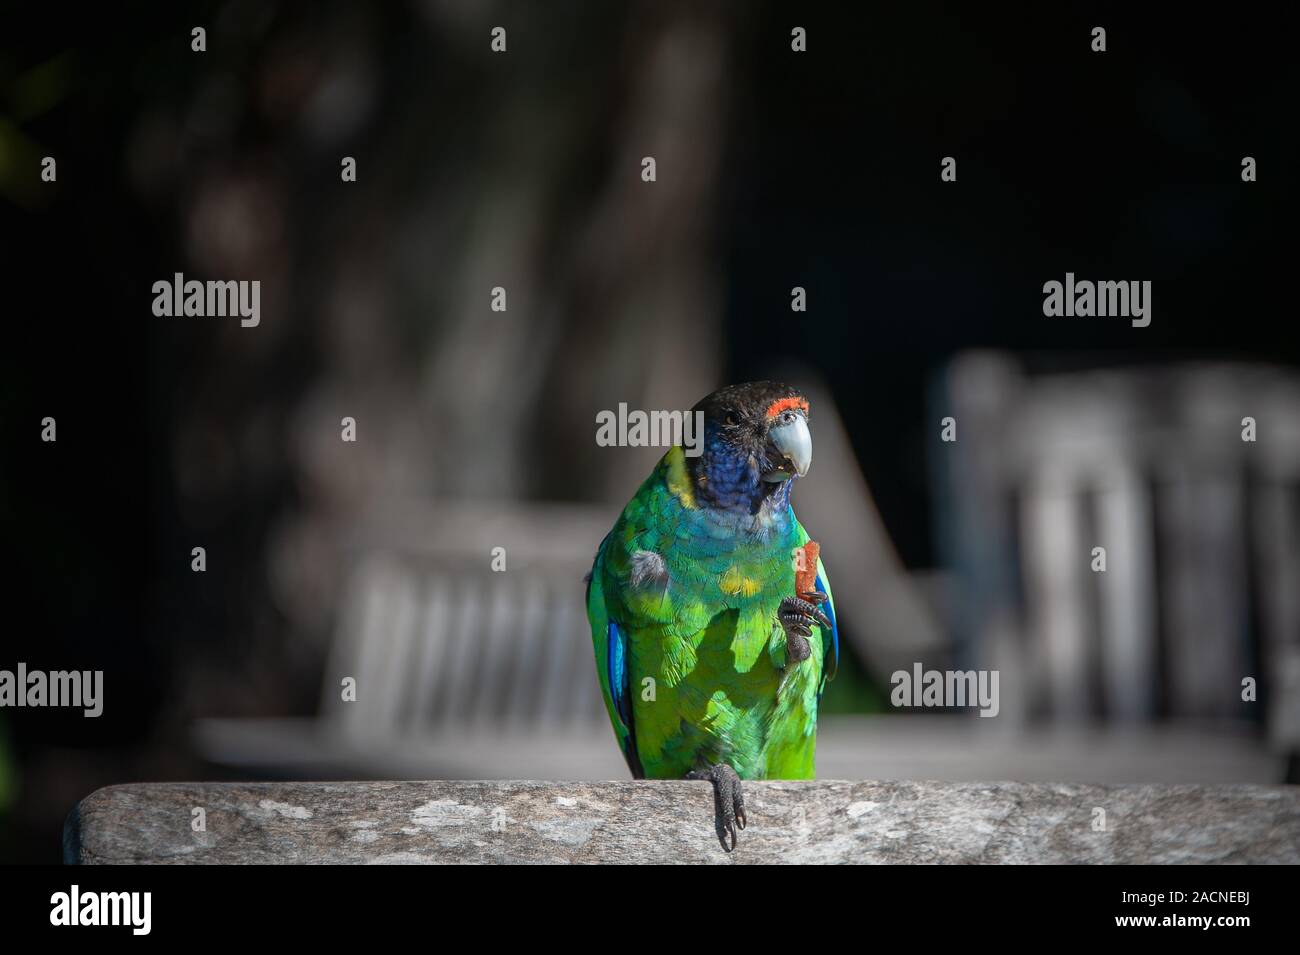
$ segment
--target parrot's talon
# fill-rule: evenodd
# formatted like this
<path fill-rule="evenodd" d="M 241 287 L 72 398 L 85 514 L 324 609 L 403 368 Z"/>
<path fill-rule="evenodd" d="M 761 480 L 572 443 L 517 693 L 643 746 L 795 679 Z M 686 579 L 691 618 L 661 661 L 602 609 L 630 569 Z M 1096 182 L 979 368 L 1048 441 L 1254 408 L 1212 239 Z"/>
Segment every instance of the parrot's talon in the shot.
<path fill-rule="evenodd" d="M 827 602 L 830 598 L 825 594 L 815 590 L 810 592 L 799 593 L 799 598 L 807 603 L 813 605 L 814 611 L 814 617 L 820 625 L 825 629 L 830 629 L 831 623 L 829 619 L 821 609 L 821 605 Z"/>
<path fill-rule="evenodd" d="M 831 626 L 829 619 L 809 597 L 819 597 L 826 600 L 825 595 L 815 592 L 805 592 L 799 596 L 785 598 L 779 606 L 777 616 L 787 640 L 787 655 L 790 662 L 799 663 L 807 659 L 812 653 L 807 640 L 811 637 L 813 623 L 828 631 Z"/>
<path fill-rule="evenodd" d="M 724 851 L 730 852 L 735 850 L 737 829 L 744 830 L 747 824 L 740 778 L 731 765 L 720 763 L 710 767 L 705 771 L 692 771 L 686 774 L 687 779 L 712 781 L 714 787 L 716 820 L 715 830 Z"/>

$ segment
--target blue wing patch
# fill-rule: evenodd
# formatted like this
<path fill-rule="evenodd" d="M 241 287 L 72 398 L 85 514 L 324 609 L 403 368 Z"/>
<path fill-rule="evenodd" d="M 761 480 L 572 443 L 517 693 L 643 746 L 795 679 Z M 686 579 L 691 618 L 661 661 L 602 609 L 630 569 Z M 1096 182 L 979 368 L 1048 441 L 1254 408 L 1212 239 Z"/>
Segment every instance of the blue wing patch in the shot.
<path fill-rule="evenodd" d="M 624 726 L 630 729 L 632 724 L 631 702 L 629 696 L 629 679 L 626 649 L 626 643 L 615 621 L 609 620 L 607 630 L 607 675 L 611 696 L 616 710 Z"/>
<path fill-rule="evenodd" d="M 633 710 L 630 695 L 630 679 L 627 655 L 627 642 L 615 621 L 609 619 L 607 627 L 607 675 L 611 697 L 615 710 L 627 732 L 622 741 L 623 755 L 635 779 L 644 779 L 645 774 L 637 751 Z"/>
<path fill-rule="evenodd" d="M 838 669 L 839 651 L 839 638 L 836 617 L 832 603 L 828 600 L 822 606 L 831 623 L 830 646 L 827 648 L 827 635 L 823 634 L 824 653 L 823 658 L 823 687 L 827 681 L 833 679 Z M 815 588 L 822 593 L 827 593 L 826 587 L 819 573 L 815 581 Z M 827 661 L 833 657 L 833 666 L 829 665 Z"/>

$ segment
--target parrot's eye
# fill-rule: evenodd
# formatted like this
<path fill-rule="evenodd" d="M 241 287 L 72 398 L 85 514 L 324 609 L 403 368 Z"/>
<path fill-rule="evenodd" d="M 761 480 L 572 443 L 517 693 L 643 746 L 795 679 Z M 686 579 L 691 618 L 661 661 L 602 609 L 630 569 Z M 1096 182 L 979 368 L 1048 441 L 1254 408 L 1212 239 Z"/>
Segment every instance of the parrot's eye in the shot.
<path fill-rule="evenodd" d="M 728 412 L 725 417 L 725 423 L 729 426 L 735 426 L 737 423 L 737 419 L 736 415 L 732 412 Z"/>

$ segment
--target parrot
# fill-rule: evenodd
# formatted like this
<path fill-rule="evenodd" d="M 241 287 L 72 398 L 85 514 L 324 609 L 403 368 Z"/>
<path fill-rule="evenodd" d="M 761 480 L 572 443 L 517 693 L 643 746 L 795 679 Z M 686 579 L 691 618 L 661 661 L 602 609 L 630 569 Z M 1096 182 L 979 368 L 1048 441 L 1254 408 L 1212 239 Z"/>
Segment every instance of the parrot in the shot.
<path fill-rule="evenodd" d="M 586 601 L 598 678 L 613 731 L 634 779 L 704 779 L 714 784 L 714 830 L 725 852 L 735 851 L 737 830 L 747 825 L 741 780 L 814 778 L 818 702 L 839 664 L 839 637 L 828 579 L 817 546 L 795 516 L 791 502 L 792 485 L 808 473 L 813 455 L 809 402 L 798 390 L 775 381 L 728 385 L 696 403 L 690 414 L 702 413 L 703 435 L 692 455 L 679 443 L 668 449 L 598 547 L 587 581 Z"/>

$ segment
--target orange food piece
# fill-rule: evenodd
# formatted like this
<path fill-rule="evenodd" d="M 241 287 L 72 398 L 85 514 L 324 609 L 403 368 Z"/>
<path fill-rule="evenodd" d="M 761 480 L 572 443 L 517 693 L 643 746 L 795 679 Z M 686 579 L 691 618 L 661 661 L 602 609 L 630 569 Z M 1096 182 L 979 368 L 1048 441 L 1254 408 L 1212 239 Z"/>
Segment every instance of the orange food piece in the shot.
<path fill-rule="evenodd" d="M 796 568 L 795 590 L 797 595 L 814 592 L 820 548 L 817 542 L 810 540 L 804 546 L 803 569 Z"/>

